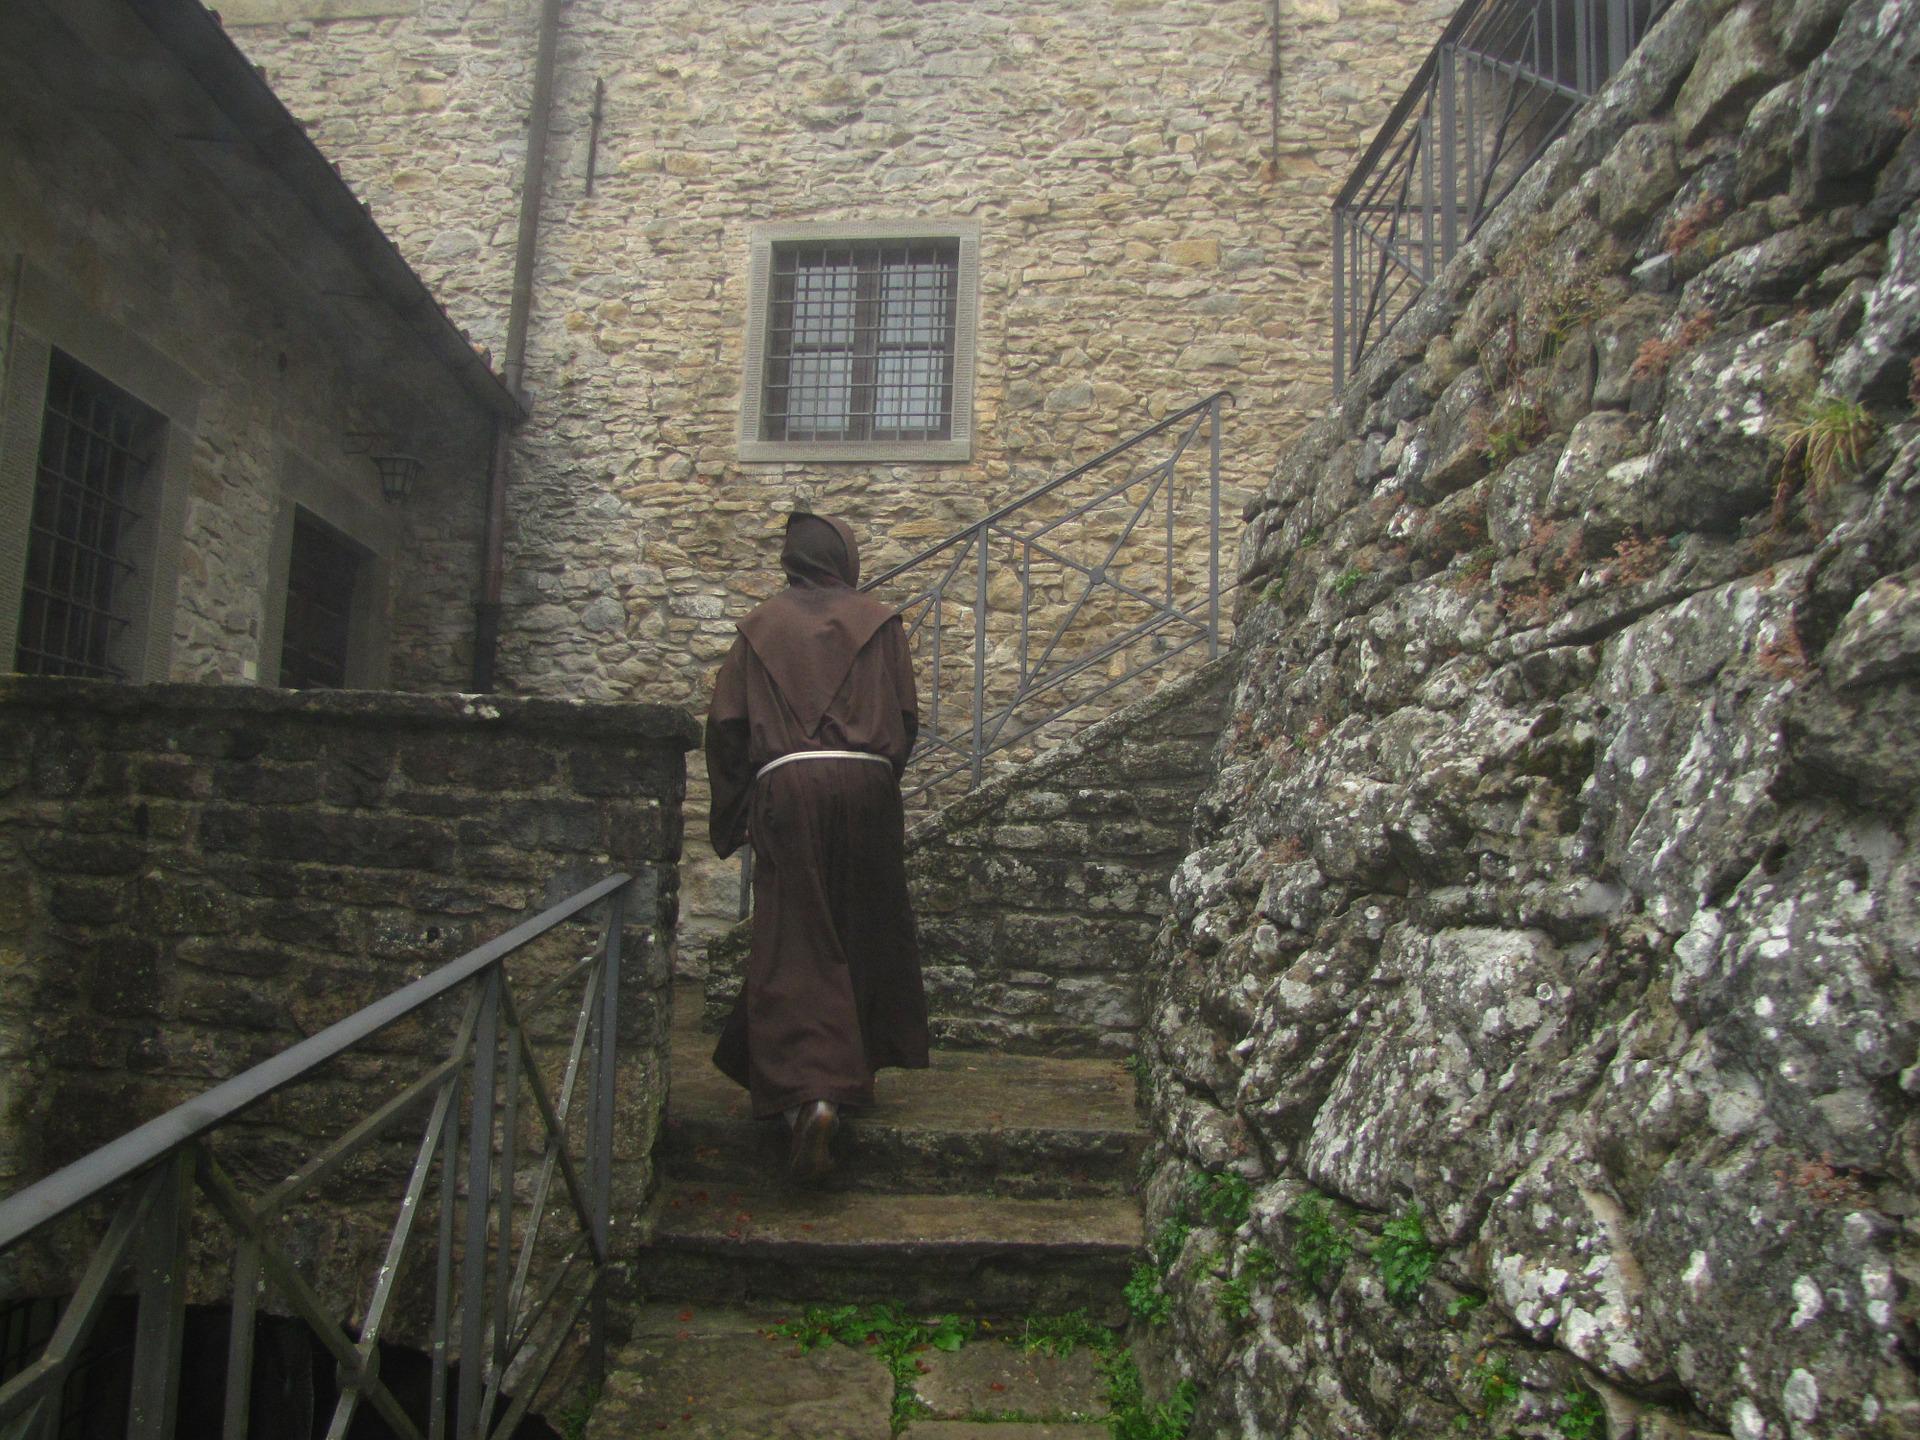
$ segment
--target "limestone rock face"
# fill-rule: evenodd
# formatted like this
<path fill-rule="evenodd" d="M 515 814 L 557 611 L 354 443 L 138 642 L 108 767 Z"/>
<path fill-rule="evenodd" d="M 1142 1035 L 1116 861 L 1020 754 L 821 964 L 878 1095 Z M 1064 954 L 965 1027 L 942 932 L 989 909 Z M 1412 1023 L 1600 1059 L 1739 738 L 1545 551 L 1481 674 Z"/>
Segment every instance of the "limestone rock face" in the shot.
<path fill-rule="evenodd" d="M 1375 1437 L 1475 1435 L 1894 1439 L 1920 1430 L 1913 1282 L 1920 1264 L 1920 867 L 1920 426 L 1913 409 L 1920 298 L 1904 139 L 1861 107 L 1910 104 L 1912 17 L 1902 2 L 1801 6 L 1681 2 L 1314 426 L 1286 452 L 1246 518 L 1237 688 L 1193 850 L 1177 870 L 1147 1006 L 1156 1151 L 1148 1234 L 1172 1215 L 1196 1227 L 1165 1269 L 1174 1353 L 1203 1388 L 1198 1434 Z M 1226 1172 L 1247 1185 L 1245 1220 L 1204 1208 Z M 1545 335 L 1579 296 L 1582 320 Z"/>

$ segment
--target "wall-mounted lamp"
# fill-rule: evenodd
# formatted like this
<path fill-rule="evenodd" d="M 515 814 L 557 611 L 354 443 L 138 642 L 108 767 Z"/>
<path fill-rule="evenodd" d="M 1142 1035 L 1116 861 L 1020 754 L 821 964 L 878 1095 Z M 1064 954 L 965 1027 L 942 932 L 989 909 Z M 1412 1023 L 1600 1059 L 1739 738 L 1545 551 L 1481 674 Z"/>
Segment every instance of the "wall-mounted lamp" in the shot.
<path fill-rule="evenodd" d="M 423 461 L 410 455 L 392 453 L 370 455 L 379 473 L 383 497 L 390 503 L 401 504 L 407 500 L 425 468 Z"/>

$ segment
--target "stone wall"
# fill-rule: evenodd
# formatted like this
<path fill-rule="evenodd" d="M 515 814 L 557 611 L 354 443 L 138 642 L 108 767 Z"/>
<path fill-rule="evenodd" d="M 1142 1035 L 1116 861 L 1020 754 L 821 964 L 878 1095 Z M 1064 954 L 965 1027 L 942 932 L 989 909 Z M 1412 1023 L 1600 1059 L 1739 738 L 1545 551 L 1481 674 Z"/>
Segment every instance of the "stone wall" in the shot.
<path fill-rule="evenodd" d="M 230 168 L 207 167 L 208 144 L 191 139 L 212 104 L 137 27 L 109 63 L 91 55 L 49 72 L 10 37 L 0 56 L 0 378 L 26 350 L 12 344 L 30 311 L 53 322 L 33 328 L 123 388 L 141 390 L 133 375 L 162 369 L 198 409 L 186 431 L 176 592 L 155 597 L 156 612 L 172 619 L 172 680 L 275 684 L 261 665 L 274 598 L 274 537 L 299 502 L 381 559 L 387 591 L 369 596 L 384 645 L 364 683 L 449 690 L 467 684 L 491 429 L 487 414 L 372 297 L 341 298 L 340 259 L 284 245 L 272 225 L 297 202 L 242 142 Z M 386 505 L 367 455 L 345 453 L 359 431 L 426 461 L 426 475 L 410 506 Z M 118 104 L 84 104 L 61 75 L 121 75 Z M 236 198 L 237 174 L 256 189 Z M 38 446 L 37 423 L 20 443 Z"/>
<path fill-rule="evenodd" d="M 909 829 L 906 863 L 936 1044 L 1021 1053 L 1132 1055 L 1138 1046 L 1143 980 L 1167 906 L 1168 881 L 1188 842 L 1194 797 L 1206 777 L 1233 664 L 1225 659 L 1171 683 Z M 706 979 L 707 1023 L 717 1030 L 734 1003 L 751 928 L 744 924 L 711 945 Z"/>
<path fill-rule="evenodd" d="M 1920 921 L 1915 854 L 1920 556 L 1920 11 L 1908 0 L 1806 4 L 1681 0 L 1320 421 L 1283 456 L 1245 534 L 1240 690 L 1154 969 L 1152 1113 L 1161 1150 L 1150 1193 L 1179 1361 L 1205 1388 L 1196 1436 L 1886 1437 L 1920 1429 L 1914 1358 L 1920 1198 Z"/>
<path fill-rule="evenodd" d="M 629 915 L 622 996 L 616 1216 L 634 1216 L 650 1181 L 650 1151 L 664 1101 L 665 1008 L 685 751 L 698 733 L 685 713 L 661 707 L 364 695 L 305 695 L 238 687 L 138 687 L 18 678 L 0 683 L 0 1029 L 4 1053 L 3 1183 L 10 1191 L 327 1026 L 618 869 L 647 879 L 658 909 Z M 221 1153 L 249 1181 L 282 1177 L 448 1048 L 464 996 L 454 998 L 256 1109 Z M 417 1137 L 401 1137 L 302 1219 L 311 1248 L 326 1257 L 313 1276 L 346 1316 L 357 1312 Z M 521 999 L 553 966 L 593 947 L 598 917 L 514 957 L 507 973 Z M 572 1016 L 537 1022 L 544 1054 L 556 1068 L 564 1059 Z M 432 1276 L 408 1267 L 407 1324 L 420 1321 Z M 214 1267 L 206 1283 L 217 1300 L 225 1271 Z M 371 1219 L 351 1208 L 365 1194 Z"/>
<path fill-rule="evenodd" d="M 1271 437 L 1295 430 L 1327 394 L 1328 202 L 1389 103 L 1430 45 L 1452 0 L 1319 0 L 1281 5 L 1278 144 L 1274 140 L 1270 0 L 990 0 L 969 4 L 785 0 L 745 7 L 577 0 L 563 12 L 553 146 L 528 363 L 536 414 L 518 436 L 501 670 L 503 685 L 529 693 L 648 698 L 700 706 L 736 619 L 779 581 L 772 563 L 779 520 L 795 498 L 849 517 L 868 543 L 871 574 L 1213 389 L 1234 389 L 1225 457 L 1231 507 L 1256 489 Z M 962 216 L 981 225 L 981 295 L 975 446 L 968 464 L 742 465 L 736 457 L 751 224 L 756 222 Z M 498 348 L 504 329 L 535 18 L 532 0 L 422 0 L 408 16 L 328 23 L 285 19 L 301 6 L 276 3 L 237 35 L 463 323 Z M 733 890 L 724 867 L 686 877 L 695 928 L 730 915 Z M 594 81 L 606 86 L 590 196 L 586 192 Z"/>

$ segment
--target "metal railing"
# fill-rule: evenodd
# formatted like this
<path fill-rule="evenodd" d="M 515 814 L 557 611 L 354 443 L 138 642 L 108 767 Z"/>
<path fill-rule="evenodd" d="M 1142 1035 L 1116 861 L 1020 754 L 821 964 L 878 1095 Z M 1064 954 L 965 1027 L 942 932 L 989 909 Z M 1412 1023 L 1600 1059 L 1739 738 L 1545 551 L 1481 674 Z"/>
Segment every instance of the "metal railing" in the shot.
<path fill-rule="evenodd" d="M 509 1435 L 524 1417 L 584 1311 L 588 1316 L 587 1365 L 596 1381 L 604 1364 L 617 1031 L 623 921 L 630 894 L 650 913 L 652 881 L 615 874 L 255 1067 L 158 1117 L 0 1203 L 0 1257 L 12 1259 L 70 1214 L 112 1206 L 106 1227 L 40 1355 L 0 1386 L 0 1434 L 32 1440 L 58 1436 L 66 1384 L 111 1298 L 131 1287 L 137 1309 L 127 1434 L 140 1440 L 172 1437 L 180 1396 L 191 1211 L 196 1191 L 234 1246 L 223 1437 L 243 1440 L 247 1433 L 255 1331 L 266 1289 L 306 1325 L 338 1366 L 340 1395 L 326 1434 L 342 1438 L 363 1402 L 405 1440 L 446 1437 L 452 1372 L 455 1440 Z M 465 1007 L 443 1057 L 265 1193 L 246 1195 L 219 1151 L 223 1127 L 394 1025 L 464 991 Z M 356 1156 L 424 1108 L 425 1126 L 357 1327 L 349 1330 L 307 1277 L 285 1230 L 292 1206 L 313 1202 Z M 430 1389 L 425 1427 L 412 1418 L 379 1374 L 380 1338 L 423 1211 L 434 1214 Z M 521 1000 L 504 971 L 507 959 L 604 901 L 608 912 L 594 953 L 563 961 Z M 542 1057 L 528 1026 L 548 1004 L 578 985 L 581 996 L 556 1094 L 541 1077 Z M 559 1245 L 540 1245 L 551 1197 L 576 1232 Z M 517 1145 L 536 1119 L 537 1166 L 517 1177 Z M 463 1089 L 468 1100 L 464 1157 L 459 1124 Z M 195 1258 L 209 1253 L 195 1234 Z M 584 1138 L 572 1118 L 584 1111 Z"/>
<path fill-rule="evenodd" d="M 1188 406 L 870 580 L 863 588 L 897 604 L 906 623 L 921 692 L 921 728 L 905 790 L 910 799 L 958 778 L 970 789 L 983 782 L 987 757 L 1198 645 L 1215 657 L 1220 645 L 1220 467 L 1222 406 L 1232 398 L 1223 390 Z M 1117 467 L 1125 473 L 1083 497 L 1068 489 L 1078 481 L 1112 474 Z"/>
<path fill-rule="evenodd" d="M 1333 215 L 1334 289 L 1334 384 L 1338 390 L 1588 100 L 1620 68 L 1670 0 L 1465 0 L 1336 198 Z"/>

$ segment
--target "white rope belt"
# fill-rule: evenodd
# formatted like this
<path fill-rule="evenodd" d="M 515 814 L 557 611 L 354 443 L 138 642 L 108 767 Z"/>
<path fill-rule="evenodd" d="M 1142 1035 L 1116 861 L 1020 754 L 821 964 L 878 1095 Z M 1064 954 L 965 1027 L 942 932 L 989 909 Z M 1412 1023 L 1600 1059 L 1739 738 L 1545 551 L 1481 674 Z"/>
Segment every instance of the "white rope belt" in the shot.
<path fill-rule="evenodd" d="M 759 768 L 755 775 L 756 779 L 764 777 L 772 771 L 792 762 L 804 760 L 843 759 L 876 762 L 891 767 L 891 761 L 885 756 L 871 753 L 842 750 L 804 750 L 789 753 L 768 762 Z"/>

